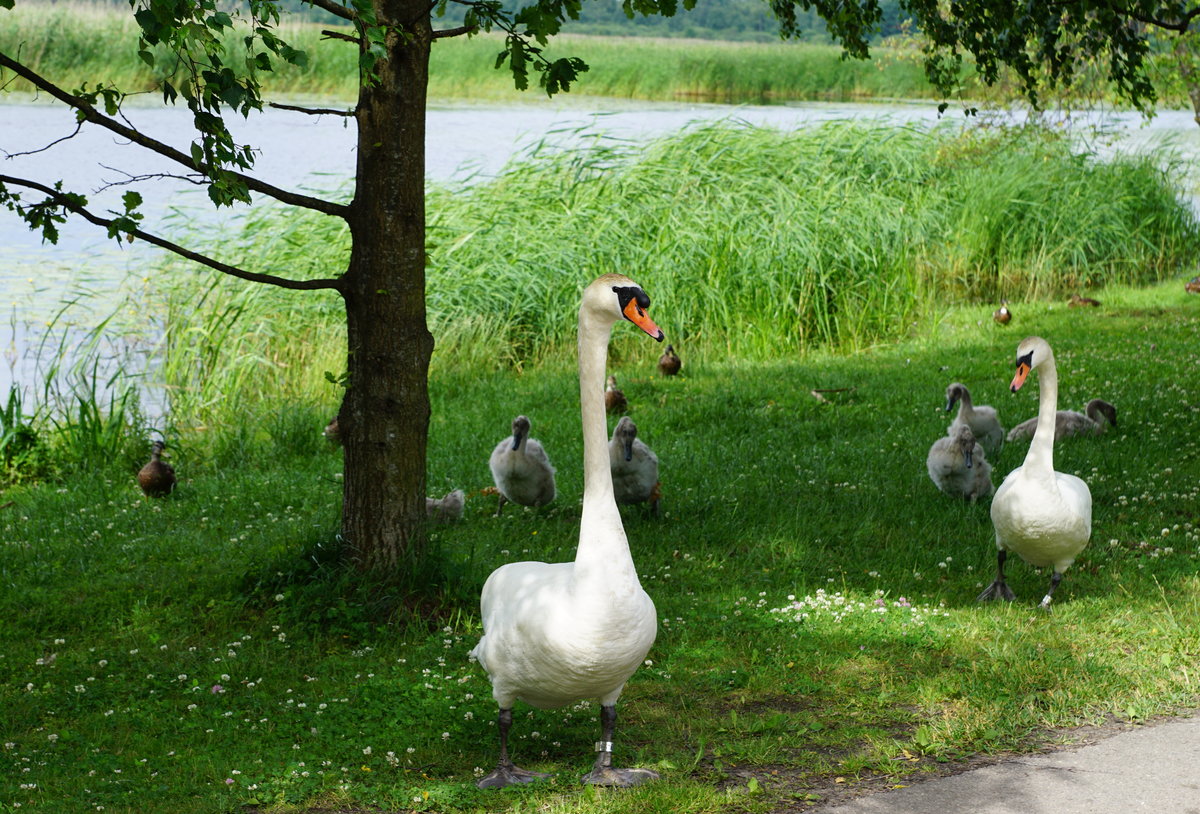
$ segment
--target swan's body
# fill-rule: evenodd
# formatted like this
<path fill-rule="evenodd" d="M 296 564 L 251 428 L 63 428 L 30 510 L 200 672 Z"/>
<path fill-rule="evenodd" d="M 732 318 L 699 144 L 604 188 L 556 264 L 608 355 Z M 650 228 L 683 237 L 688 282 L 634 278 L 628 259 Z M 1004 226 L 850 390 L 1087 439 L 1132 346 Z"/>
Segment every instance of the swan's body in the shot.
<path fill-rule="evenodd" d="M 1101 399 L 1093 399 L 1085 406 L 1085 413 L 1062 410 L 1056 411 L 1054 438 L 1058 440 L 1065 437 L 1084 435 L 1098 435 L 1104 432 L 1106 425 L 1117 426 L 1117 412 L 1113 405 Z M 1038 421 L 1038 417 L 1033 417 L 1012 428 L 1007 435 L 1007 441 L 1033 437 Z"/>
<path fill-rule="evenodd" d="M 610 467 L 616 501 L 620 504 L 629 504 L 649 502 L 652 513 L 657 514 L 660 494 L 657 457 L 651 449 L 637 437 L 637 428 L 631 418 L 624 415 L 616 425 L 609 446 Z"/>
<path fill-rule="evenodd" d="M 1008 552 L 1014 552 L 1031 565 L 1053 569 L 1050 588 L 1040 604 L 1041 609 L 1048 609 L 1054 592 L 1064 572 L 1088 543 L 1091 529 L 1091 495 L 1087 485 L 1080 478 L 1053 470 L 1053 448 L 1057 393 L 1057 376 L 1054 357 L 1049 345 L 1039 337 L 1031 337 L 1021 342 L 1017 350 L 1017 371 L 1010 387 L 1014 393 L 1022 386 L 1031 370 L 1039 370 L 1039 411 L 1037 427 L 1023 465 L 1015 469 L 1006 477 L 993 498 L 991 512 L 998 550 L 997 578 L 979 597 L 980 601 L 1001 598 L 1012 601 L 1014 595 L 1005 583 L 1004 564 Z"/>
<path fill-rule="evenodd" d="M 504 502 L 511 502 L 526 506 L 543 506 L 553 501 L 556 495 L 555 470 L 541 444 L 529 436 L 530 420 L 520 414 L 512 422 L 512 435 L 497 444 L 490 456 L 489 465 L 499 495 L 497 515 L 501 514 Z"/>
<path fill-rule="evenodd" d="M 464 511 L 465 501 L 465 495 L 462 489 L 457 489 L 448 493 L 439 499 L 426 497 L 426 514 L 428 518 L 444 522 L 456 521 L 461 519 Z"/>
<path fill-rule="evenodd" d="M 658 361 L 658 369 L 663 376 L 673 376 L 679 373 L 681 366 L 681 360 L 675 351 L 672 345 L 668 345 L 665 351 L 660 357 Z"/>
<path fill-rule="evenodd" d="M 946 394 L 947 400 L 946 411 L 950 411 L 957 401 L 960 409 L 947 431 L 948 436 L 956 434 L 958 425 L 966 424 L 971 430 L 976 442 L 984 448 L 987 455 L 994 459 L 1000 451 L 1004 440 L 1004 432 L 999 420 L 997 411 L 993 407 L 985 405 L 974 406 L 969 392 L 965 386 L 960 383 L 952 383 L 947 387 Z"/>
<path fill-rule="evenodd" d="M 610 375 L 607 379 L 604 394 L 604 401 L 606 412 L 613 414 L 620 414 L 625 412 L 628 405 L 626 397 L 622 390 L 617 387 L 617 382 L 614 375 Z"/>
<path fill-rule="evenodd" d="M 644 769 L 614 769 L 611 765 L 616 703 L 628 678 L 640 666 L 656 637 L 656 614 L 653 602 L 640 585 L 614 495 L 608 455 L 603 391 L 608 342 L 614 323 L 625 317 L 661 341 L 662 333 L 644 312 L 650 301 L 640 287 L 621 275 L 604 275 L 586 288 L 579 313 L 579 367 L 584 450 L 584 490 L 579 542 L 573 563 L 518 562 L 502 566 L 490 575 L 481 594 L 481 612 L 484 634 L 472 653 L 489 674 L 499 708 L 500 757 L 497 769 L 478 783 L 482 788 L 528 782 L 541 775 L 515 767 L 508 756 L 507 739 L 516 698 L 540 708 L 551 708 L 585 699 L 600 700 L 602 733 L 595 765 L 583 782 L 606 785 L 632 785 L 657 775 Z"/>
<path fill-rule="evenodd" d="M 956 433 L 939 439 L 932 445 L 927 456 L 927 470 L 932 481 L 943 492 L 972 501 L 992 494 L 991 468 L 981 447 L 977 446 L 972 432 L 966 424 L 958 424 Z"/>
<path fill-rule="evenodd" d="M 140 487 L 147 496 L 154 497 L 164 497 L 173 490 L 176 484 L 176 475 L 172 466 L 160 459 L 165 445 L 161 440 L 153 441 L 151 459 L 139 471 L 137 477 Z"/>

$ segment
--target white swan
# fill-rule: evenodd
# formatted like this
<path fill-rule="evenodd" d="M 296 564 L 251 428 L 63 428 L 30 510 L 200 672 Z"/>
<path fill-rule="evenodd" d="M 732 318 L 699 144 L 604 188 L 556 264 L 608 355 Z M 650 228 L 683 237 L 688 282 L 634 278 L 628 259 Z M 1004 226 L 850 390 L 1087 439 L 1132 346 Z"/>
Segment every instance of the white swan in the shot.
<path fill-rule="evenodd" d="M 499 497 L 496 515 L 500 516 L 505 501 L 527 506 L 543 506 L 553 501 L 556 495 L 555 470 L 541 444 L 529 436 L 530 420 L 523 415 L 519 415 L 512 421 L 512 434 L 496 446 L 490 456 L 489 465 Z"/>
<path fill-rule="evenodd" d="M 972 501 L 992 494 L 994 488 L 991 478 L 991 467 L 987 462 L 983 449 L 976 445 L 975 438 L 969 427 L 965 424 L 958 424 L 956 433 L 939 439 L 932 445 L 927 456 L 927 470 L 932 481 L 943 492 Z"/>
<path fill-rule="evenodd" d="M 608 343 L 613 325 L 624 317 L 661 342 L 663 334 L 645 312 L 650 300 L 640 287 L 624 276 L 610 274 L 598 278 L 586 288 L 579 312 L 579 378 L 584 447 L 584 490 L 579 542 L 573 563 L 518 562 L 497 568 L 482 588 L 481 612 L 484 635 L 471 653 L 489 674 L 499 711 L 500 754 L 497 769 L 476 783 L 481 789 L 528 782 L 543 775 L 516 767 L 509 758 L 507 746 L 514 701 L 518 698 L 537 708 L 553 708 L 584 699 L 600 700 L 602 732 L 594 768 L 582 779 L 587 784 L 629 786 L 658 776 L 648 769 L 613 769 L 612 752 L 618 699 L 627 680 L 642 662 L 656 637 L 656 614 L 653 602 L 640 585 L 615 499 L 609 465 L 603 392 Z"/>
<path fill-rule="evenodd" d="M 1117 424 L 1117 412 L 1115 406 L 1101 399 L 1093 399 L 1085 406 L 1085 413 L 1062 410 L 1056 412 L 1054 440 L 1077 435 L 1098 435 L 1104 432 L 1106 423 L 1115 428 Z M 1032 437 L 1036 428 L 1038 419 L 1034 417 L 1023 422 L 1010 430 L 1007 436 L 1008 441 Z"/>
<path fill-rule="evenodd" d="M 951 383 L 946 390 L 947 403 L 945 408 L 947 412 L 951 410 L 956 402 L 959 402 L 959 410 L 946 433 L 953 436 L 956 432 L 956 426 L 965 423 L 971 430 L 977 443 L 981 444 L 988 455 L 994 458 L 998 455 L 1004 440 L 1004 433 L 996 411 L 992 406 L 982 405 L 977 407 L 973 405 L 970 394 L 966 387 L 960 383 Z"/>
<path fill-rule="evenodd" d="M 1022 386 L 1031 370 L 1039 370 L 1039 410 L 1036 430 L 1023 464 L 1009 473 L 997 491 L 990 508 L 998 550 L 997 578 L 978 598 L 980 602 L 1000 598 L 1011 601 L 1014 597 L 1004 579 L 1004 563 L 1010 550 L 1032 565 L 1053 568 L 1050 588 L 1038 607 L 1048 610 L 1055 590 L 1067 569 L 1090 540 L 1092 496 L 1086 483 L 1076 476 L 1053 471 L 1053 450 L 1057 395 L 1057 373 L 1053 354 L 1047 342 L 1039 337 L 1028 337 L 1017 348 L 1016 373 L 1010 386 L 1014 393 Z"/>
<path fill-rule="evenodd" d="M 637 438 L 637 427 L 630 417 L 625 416 L 620 419 L 615 428 L 609 445 L 609 458 L 616 502 L 620 504 L 629 504 L 649 502 L 652 515 L 657 514 L 660 494 L 657 455 L 643 442 Z"/>

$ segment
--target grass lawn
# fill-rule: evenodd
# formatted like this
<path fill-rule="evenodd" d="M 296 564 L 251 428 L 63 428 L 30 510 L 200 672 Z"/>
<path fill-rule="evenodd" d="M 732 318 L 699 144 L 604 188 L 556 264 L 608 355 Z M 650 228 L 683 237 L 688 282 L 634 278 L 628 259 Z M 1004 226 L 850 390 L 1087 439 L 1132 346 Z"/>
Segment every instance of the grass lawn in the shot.
<path fill-rule="evenodd" d="M 762 363 L 684 357 L 682 376 L 661 380 L 642 356 L 613 355 L 639 433 L 662 461 L 663 517 L 630 506 L 623 512 L 633 554 L 660 616 L 659 639 L 619 705 L 616 762 L 657 768 L 661 781 L 618 792 L 580 788 L 599 729 L 595 703 L 545 713 L 517 705 L 513 760 L 557 777 L 530 787 L 481 792 L 471 782 L 496 761 L 495 707 L 485 675 L 466 655 L 479 636 L 477 592 L 493 567 L 514 560 L 571 558 L 580 521 L 581 445 L 573 358 L 494 375 L 440 370 L 433 384 L 429 493 L 460 487 L 469 492 L 465 520 L 433 531 L 445 582 L 428 625 L 386 615 L 395 598 L 357 591 L 330 556 L 340 497 L 340 454 L 319 436 L 326 416 L 290 417 L 312 428 L 299 453 L 219 468 L 179 453 L 180 488 L 165 501 L 143 499 L 130 473 L 105 470 L 56 483 L 9 489 L 0 512 L 0 811 L 206 812 L 324 808 L 436 811 L 653 812 L 765 811 L 820 803 L 817 789 L 835 779 L 899 783 L 972 755 L 1034 749 L 1056 739 L 1053 729 L 1110 719 L 1141 720 L 1197 706 L 1200 602 L 1200 472 L 1196 428 L 1200 407 L 1200 301 L 1176 281 L 1153 288 L 1094 290 L 1100 309 L 1016 302 L 1012 324 L 998 327 L 985 306 L 953 310 L 915 340 L 849 355 L 809 354 Z M 944 387 L 960 380 L 1009 427 L 1037 412 L 1037 381 L 1010 395 L 1016 343 L 1034 332 L 1050 340 L 1059 362 L 1061 408 L 1079 409 L 1094 396 L 1117 405 L 1120 427 L 1100 438 L 1064 441 L 1056 447 L 1056 468 L 1087 480 L 1094 499 L 1092 542 L 1066 576 L 1049 615 L 1035 611 L 1050 576 L 1010 559 L 1013 604 L 978 606 L 973 598 L 992 577 L 995 557 L 987 500 L 971 506 L 939 493 L 925 474 L 925 452 L 947 427 Z M 486 457 L 523 411 L 559 470 L 559 498 L 546 509 L 494 512 Z M 1028 442 L 1014 442 L 993 459 L 995 483 L 1022 460 Z M 650 292 L 655 320 L 672 336 L 671 302 Z M 618 326 L 617 351 L 634 341 Z"/>

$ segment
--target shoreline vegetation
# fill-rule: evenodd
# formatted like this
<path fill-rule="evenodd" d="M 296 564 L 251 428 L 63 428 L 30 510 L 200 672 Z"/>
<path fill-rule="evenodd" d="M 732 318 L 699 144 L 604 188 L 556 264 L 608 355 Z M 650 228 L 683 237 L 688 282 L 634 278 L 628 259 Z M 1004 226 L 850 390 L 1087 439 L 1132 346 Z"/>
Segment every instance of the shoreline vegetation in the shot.
<path fill-rule="evenodd" d="M 600 96 L 635 100 L 759 104 L 805 101 L 935 100 L 940 98 L 926 80 L 918 48 L 884 44 L 873 47 L 871 61 L 843 59 L 840 47 L 809 42 L 747 43 L 641 37 L 601 37 L 566 34 L 554 39 L 546 54 L 578 56 L 591 66 L 572 91 L 571 96 Z M 5 25 L 0 28 L 0 47 L 22 56 L 35 69 L 68 89 L 99 82 L 115 85 L 128 94 L 156 93 L 158 77 L 136 56 L 136 25 L 129 14 L 109 7 L 83 4 L 21 5 L 5 13 Z M 515 90 L 509 72 L 493 67 L 500 48 L 498 34 L 438 39 L 432 53 L 429 90 L 430 100 L 469 99 L 503 103 L 544 98 L 535 87 L 523 92 Z M 321 38 L 320 30 L 337 27 L 312 23 L 286 23 L 280 27 L 283 37 L 310 56 L 306 67 L 281 65 L 278 72 L 263 75 L 267 98 L 316 97 L 350 103 L 356 98 L 356 50 L 346 42 Z M 988 100 L 999 105 L 1021 101 L 1007 82 L 993 89 L 980 87 L 969 73 L 964 78 L 957 102 Z M 1174 87 L 1161 90 L 1160 106 L 1186 108 L 1189 101 Z M 1105 92 L 1085 76 L 1079 82 L 1095 100 L 1111 104 Z M 26 94 L 34 89 L 19 80 L 8 82 L 7 90 Z"/>

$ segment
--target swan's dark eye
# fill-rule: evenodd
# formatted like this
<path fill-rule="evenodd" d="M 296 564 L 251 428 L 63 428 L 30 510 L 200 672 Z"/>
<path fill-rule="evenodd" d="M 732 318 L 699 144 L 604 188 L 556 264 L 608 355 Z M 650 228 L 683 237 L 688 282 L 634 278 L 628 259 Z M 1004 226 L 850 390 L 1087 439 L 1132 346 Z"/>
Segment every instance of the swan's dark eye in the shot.
<path fill-rule="evenodd" d="M 1030 351 L 1023 356 L 1019 356 L 1016 361 L 1016 366 L 1019 367 L 1023 364 L 1029 368 L 1033 367 L 1032 361 L 1033 351 Z"/>

